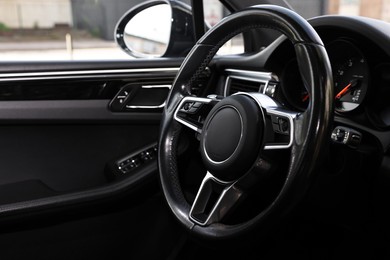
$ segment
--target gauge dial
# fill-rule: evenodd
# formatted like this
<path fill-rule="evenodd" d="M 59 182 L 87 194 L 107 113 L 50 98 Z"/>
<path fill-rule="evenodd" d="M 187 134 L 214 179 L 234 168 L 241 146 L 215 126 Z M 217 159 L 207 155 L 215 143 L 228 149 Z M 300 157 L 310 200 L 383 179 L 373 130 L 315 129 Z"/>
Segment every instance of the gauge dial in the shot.
<path fill-rule="evenodd" d="M 334 77 L 335 97 L 335 109 L 339 112 L 346 112 L 354 110 L 361 105 L 367 92 L 369 71 L 367 63 L 365 58 L 355 45 L 345 40 L 336 40 L 329 46 L 328 51 L 332 64 Z"/>

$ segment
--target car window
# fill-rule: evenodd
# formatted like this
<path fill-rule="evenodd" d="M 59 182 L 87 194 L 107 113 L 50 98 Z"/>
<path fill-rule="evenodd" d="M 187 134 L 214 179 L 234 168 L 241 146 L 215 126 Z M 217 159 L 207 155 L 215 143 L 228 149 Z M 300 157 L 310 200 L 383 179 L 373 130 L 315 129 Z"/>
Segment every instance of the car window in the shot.
<path fill-rule="evenodd" d="M 28 0 L 0 0 L 0 61 L 26 61 L 63 60 L 115 60 L 132 59 L 132 57 L 121 50 L 114 41 L 114 29 L 117 22 L 124 13 L 143 0 L 113 0 L 109 1 L 95 0 L 42 0 L 38 1 Z M 229 14 L 218 0 L 205 0 L 205 18 L 211 26 L 215 25 L 220 19 Z M 224 45 L 218 54 L 237 53 L 243 52 L 243 44 L 242 37 L 238 36 Z"/>
<path fill-rule="evenodd" d="M 76 1 L 68 0 L 0 0 L 0 61 L 15 60 L 83 60 L 106 59 L 127 59 L 132 58 L 118 48 L 114 41 L 114 29 L 117 22 L 122 15 L 139 1 L 112 0 L 108 1 L 94 0 L 80 0 Z"/>
<path fill-rule="evenodd" d="M 121 50 L 114 41 L 114 28 L 120 17 L 129 9 L 143 0 L 113 0 L 109 1 L 95 0 L 42 0 L 38 1 L 28 0 L 0 0 L 0 61 L 41 60 L 73 60 L 132 59 L 132 57 Z M 327 14 L 358 15 L 370 17 L 383 20 L 390 21 L 390 1 L 344 0 L 287 0 L 293 9 L 306 18 Z M 218 0 L 204 0 L 204 14 L 208 25 L 213 26 L 229 13 Z M 223 46 L 217 54 L 223 54 L 244 53 L 243 35 L 238 35 Z"/>
<path fill-rule="evenodd" d="M 372 0 L 326 0 L 328 1 L 320 0 L 287 0 L 293 9 L 305 18 L 309 18 L 321 15 L 325 15 L 329 14 L 336 15 L 352 15 L 363 16 L 377 19 L 386 21 L 390 22 L 390 1 Z"/>
<path fill-rule="evenodd" d="M 216 0 L 204 0 L 204 16 L 207 24 L 211 27 L 218 23 L 220 20 L 231 13 L 222 5 L 220 1 Z M 239 34 L 223 45 L 217 53 L 218 55 L 235 54 L 244 53 L 244 45 L 243 38 L 242 34 Z"/>

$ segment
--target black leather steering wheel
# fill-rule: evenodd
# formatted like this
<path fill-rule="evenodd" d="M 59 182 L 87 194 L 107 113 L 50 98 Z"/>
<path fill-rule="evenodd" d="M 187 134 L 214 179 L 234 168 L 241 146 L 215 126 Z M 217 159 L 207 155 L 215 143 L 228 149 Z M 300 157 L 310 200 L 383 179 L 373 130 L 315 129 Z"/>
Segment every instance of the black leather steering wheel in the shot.
<path fill-rule="evenodd" d="M 207 238 L 223 239 L 237 236 L 258 226 L 265 225 L 270 218 L 279 214 L 299 200 L 307 189 L 314 171 L 313 170 L 329 137 L 329 130 L 333 107 L 332 99 L 333 83 L 329 60 L 321 39 L 307 21 L 292 11 L 281 7 L 269 5 L 259 5 L 240 11 L 229 16 L 207 32 L 196 44 L 185 59 L 175 80 L 163 113 L 159 143 L 159 160 L 160 180 L 165 197 L 173 213 L 182 224 L 194 233 Z M 269 28 L 284 33 L 294 46 L 301 75 L 310 96 L 310 104 L 305 112 L 300 112 L 288 110 L 270 97 L 259 93 L 239 93 L 221 100 L 215 97 L 197 97 L 191 93 L 191 88 L 199 78 L 221 46 L 231 38 L 240 33 L 255 28 Z M 229 225 L 223 223 L 222 219 L 240 200 L 250 183 L 255 182 L 257 176 L 268 172 L 267 162 L 261 156 L 265 150 L 289 150 L 291 154 L 285 181 L 280 191 L 273 201 L 262 211 L 250 219 L 238 224 Z M 180 133 L 186 126 L 199 134 L 200 138 L 199 144 L 203 162 L 208 172 L 204 178 L 194 202 L 189 203 L 184 196 L 179 179 L 177 156 L 177 149 Z M 191 115 L 198 113 L 205 106 L 213 107 L 203 122 L 197 122 L 190 119 Z M 283 144 L 268 140 L 266 136 L 272 135 L 277 130 L 288 139 Z M 277 129 L 269 125 L 270 120 L 277 125 Z"/>

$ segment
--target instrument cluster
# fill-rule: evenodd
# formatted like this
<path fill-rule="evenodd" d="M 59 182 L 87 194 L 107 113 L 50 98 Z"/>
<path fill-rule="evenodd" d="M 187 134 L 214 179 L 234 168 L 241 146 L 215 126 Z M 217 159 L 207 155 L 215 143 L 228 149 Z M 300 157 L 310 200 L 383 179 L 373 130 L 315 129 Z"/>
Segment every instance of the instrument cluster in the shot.
<path fill-rule="evenodd" d="M 370 76 L 370 72 L 366 58 L 360 49 L 350 41 L 346 39 L 337 39 L 328 44 L 326 48 L 332 66 L 334 85 L 334 94 L 335 110 L 340 113 L 350 112 L 355 110 L 363 104 L 368 90 Z M 286 65 L 281 78 L 281 88 L 285 102 L 293 108 L 303 112 L 306 109 L 310 101 L 310 96 L 302 81 L 298 67 L 297 59 L 291 59 Z"/>

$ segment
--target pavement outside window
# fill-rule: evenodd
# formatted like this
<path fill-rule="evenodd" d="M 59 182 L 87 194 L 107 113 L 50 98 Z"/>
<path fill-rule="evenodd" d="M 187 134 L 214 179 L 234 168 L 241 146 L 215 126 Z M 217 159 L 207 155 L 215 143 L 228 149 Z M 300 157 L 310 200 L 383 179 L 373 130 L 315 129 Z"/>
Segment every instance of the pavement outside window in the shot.
<path fill-rule="evenodd" d="M 123 52 L 114 41 L 106 40 L 96 37 L 86 31 L 67 28 L 51 28 L 49 29 L 6 29 L 0 30 L 0 61 L 26 61 L 30 60 L 34 61 L 55 60 L 105 60 L 132 59 L 132 57 Z M 67 47 L 66 35 L 71 35 L 72 51 L 69 50 L 69 41 Z"/>

